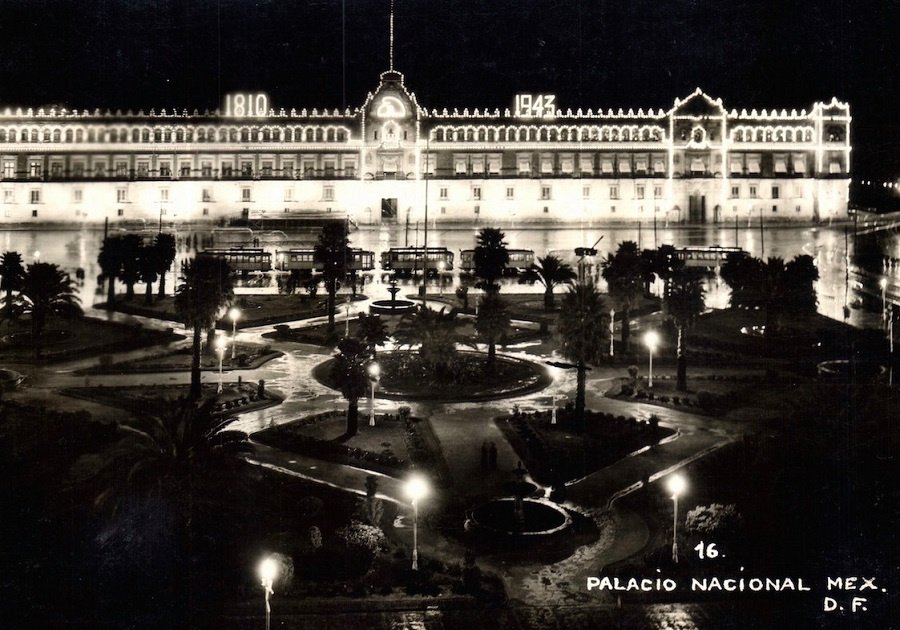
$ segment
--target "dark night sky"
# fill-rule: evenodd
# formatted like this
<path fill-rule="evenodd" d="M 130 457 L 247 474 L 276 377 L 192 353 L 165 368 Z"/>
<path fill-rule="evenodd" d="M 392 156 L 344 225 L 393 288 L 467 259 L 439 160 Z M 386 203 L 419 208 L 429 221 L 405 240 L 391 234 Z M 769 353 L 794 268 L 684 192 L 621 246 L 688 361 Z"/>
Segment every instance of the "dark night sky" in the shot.
<path fill-rule="evenodd" d="M 900 1 L 830 0 L 816 2 L 731 0 L 396 0 L 396 64 L 423 105 L 430 107 L 507 107 L 516 92 L 554 91 L 560 107 L 670 107 L 675 96 L 685 96 L 697 85 L 732 108 L 808 108 L 814 100 L 835 97 L 850 101 L 854 118 L 855 170 L 859 176 L 900 177 L 900 39 Z M 274 107 L 342 106 L 341 0 L 156 0 L 0 0 L 0 103 L 33 106 L 54 103 L 81 108 L 216 108 L 224 91 L 259 90 L 269 92 Z M 387 65 L 388 0 L 346 0 L 347 105 L 358 106 Z"/>

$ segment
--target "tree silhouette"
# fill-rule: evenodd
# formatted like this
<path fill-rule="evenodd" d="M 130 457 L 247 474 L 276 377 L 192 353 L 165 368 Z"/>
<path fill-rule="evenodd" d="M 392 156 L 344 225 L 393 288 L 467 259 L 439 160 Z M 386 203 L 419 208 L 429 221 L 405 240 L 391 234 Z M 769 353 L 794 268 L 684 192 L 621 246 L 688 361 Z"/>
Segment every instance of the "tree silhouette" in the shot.
<path fill-rule="evenodd" d="M 121 256 L 120 278 L 126 286 L 126 301 L 132 301 L 134 297 L 134 285 L 140 280 L 141 274 L 141 254 L 143 247 L 143 242 L 141 237 L 136 234 L 126 234 L 121 239 Z"/>
<path fill-rule="evenodd" d="M 342 223 L 329 223 L 324 226 L 314 250 L 314 259 L 323 265 L 322 275 L 328 295 L 327 305 L 328 317 L 328 331 L 333 331 L 335 324 L 335 307 L 336 295 L 339 281 L 346 275 L 348 265 L 349 247 L 349 240 L 346 225 Z"/>
<path fill-rule="evenodd" d="M 103 276 L 107 282 L 107 308 L 113 308 L 116 300 L 115 283 L 120 276 L 123 262 L 124 250 L 123 242 L 121 237 L 106 237 L 103 242 L 98 256 L 98 260 Z"/>
<path fill-rule="evenodd" d="M 509 254 L 504 233 L 498 228 L 482 228 L 477 237 L 473 258 L 475 275 L 482 281 L 478 285 L 487 292 L 499 292 L 499 286 L 497 282 L 502 276 L 509 262 Z"/>
<path fill-rule="evenodd" d="M 332 377 L 339 387 L 342 394 L 348 402 L 346 438 L 355 435 L 358 431 L 358 400 L 365 395 L 368 385 L 368 377 L 366 369 L 371 357 L 366 345 L 358 339 L 352 337 L 348 337 L 341 340 L 337 347 L 338 353 L 332 368 Z"/>
<path fill-rule="evenodd" d="M 487 293 L 480 306 L 475 325 L 476 332 L 488 345 L 488 355 L 486 367 L 490 368 L 494 364 L 496 352 L 496 342 L 504 337 L 510 326 L 510 316 L 505 302 L 495 293 Z"/>
<path fill-rule="evenodd" d="M 677 332 L 677 389 L 684 392 L 687 388 L 686 331 L 692 326 L 695 320 L 705 310 L 704 291 L 702 277 L 702 271 L 681 266 L 673 271 L 668 280 L 668 290 L 664 296 L 663 306 L 665 314 L 675 325 Z"/>
<path fill-rule="evenodd" d="M 458 330 L 460 322 L 454 311 L 448 312 L 444 308 L 439 311 L 420 306 L 415 313 L 405 315 L 395 333 L 396 338 L 401 346 L 411 346 L 419 344 L 418 353 L 427 371 L 434 377 L 447 372 L 452 361 L 457 355 L 457 343 L 472 345 L 470 341 L 462 336 Z"/>
<path fill-rule="evenodd" d="M 390 337 L 387 332 L 386 326 L 379 315 L 372 315 L 360 313 L 358 317 L 359 333 L 359 338 L 364 342 L 373 358 L 375 358 L 377 351 L 377 347 L 386 343 Z"/>
<path fill-rule="evenodd" d="M 158 272 L 160 265 L 158 258 L 158 251 L 153 245 L 148 246 L 142 246 L 139 251 L 139 277 L 140 281 L 146 284 L 145 303 L 150 306 L 153 302 L 152 284 L 160 277 Z"/>
<path fill-rule="evenodd" d="M 157 272 L 159 276 L 158 297 L 163 298 L 166 294 L 166 275 L 171 269 L 176 257 L 176 240 L 174 235 L 169 233 L 159 232 L 155 238 L 153 245 L 156 252 Z"/>
<path fill-rule="evenodd" d="M 195 400 L 199 398 L 201 393 L 200 370 L 200 352 L 202 332 L 213 327 L 220 312 L 230 304 L 233 298 L 233 289 L 230 271 L 226 260 L 217 257 L 200 255 L 186 262 L 183 271 L 180 285 L 176 290 L 174 306 L 177 313 L 185 325 L 193 328 L 193 336 L 190 396 Z"/>
<path fill-rule="evenodd" d="M 570 284 L 575 281 L 577 275 L 572 267 L 553 254 L 543 257 L 539 257 L 537 263 L 533 263 L 521 278 L 519 282 L 540 282 L 544 287 L 544 310 L 552 310 L 555 304 L 554 290 L 557 286 Z"/>
<path fill-rule="evenodd" d="M 622 328 L 621 339 L 625 352 L 630 351 L 630 312 L 637 298 L 641 295 L 644 273 L 644 265 L 636 243 L 628 240 L 620 244 L 615 254 L 611 254 L 603 264 L 602 276 L 607 281 L 610 295 L 617 303 L 622 313 Z"/>
<path fill-rule="evenodd" d="M 0 290 L 6 291 L 6 300 L 8 315 L 12 307 L 12 292 L 20 289 L 25 270 L 22 255 L 15 251 L 6 251 L 0 258 Z"/>
<path fill-rule="evenodd" d="M 609 316 L 600 294 L 592 283 L 573 285 L 562 301 L 558 327 L 561 340 L 561 354 L 575 364 L 577 373 L 576 414 L 579 424 L 583 428 L 585 401 L 585 369 L 588 364 L 597 364 L 609 342 Z"/>
<path fill-rule="evenodd" d="M 27 266 L 22 278 L 18 294 L 7 303 L 7 311 L 11 317 L 17 319 L 25 315 L 30 315 L 32 341 L 36 357 L 41 355 L 43 333 L 49 318 L 54 316 L 73 317 L 83 315 L 74 284 L 68 274 L 54 264 L 39 262 Z"/>

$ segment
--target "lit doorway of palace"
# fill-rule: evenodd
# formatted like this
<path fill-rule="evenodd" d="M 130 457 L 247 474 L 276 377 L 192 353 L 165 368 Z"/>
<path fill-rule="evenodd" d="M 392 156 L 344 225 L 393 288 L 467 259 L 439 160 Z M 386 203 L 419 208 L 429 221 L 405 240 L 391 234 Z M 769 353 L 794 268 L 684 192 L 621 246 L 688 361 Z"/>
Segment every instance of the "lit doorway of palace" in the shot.
<path fill-rule="evenodd" d="M 398 202 L 397 198 L 382 198 L 381 203 L 381 218 L 393 220 L 397 218 L 397 212 Z"/>
<path fill-rule="evenodd" d="M 706 196 L 696 193 L 689 197 L 689 210 L 688 219 L 690 223 L 706 223 Z"/>

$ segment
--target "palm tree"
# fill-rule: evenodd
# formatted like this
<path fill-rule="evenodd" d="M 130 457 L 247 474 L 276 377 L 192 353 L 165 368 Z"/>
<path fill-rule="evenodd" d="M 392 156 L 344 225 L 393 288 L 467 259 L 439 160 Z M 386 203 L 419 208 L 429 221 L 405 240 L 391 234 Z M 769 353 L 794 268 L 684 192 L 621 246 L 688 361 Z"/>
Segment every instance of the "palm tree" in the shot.
<path fill-rule="evenodd" d="M 487 292 L 499 292 L 499 287 L 497 282 L 502 276 L 509 262 L 509 255 L 504 233 L 498 228 L 482 228 L 478 234 L 474 254 L 474 273 L 481 281 L 480 286 Z"/>
<path fill-rule="evenodd" d="M 324 226 L 314 250 L 314 259 L 324 266 L 322 273 L 328 295 L 327 306 L 329 331 L 333 331 L 335 324 L 335 303 L 338 283 L 346 274 L 348 264 L 349 248 L 349 240 L 346 225 L 342 223 L 329 223 Z"/>
<path fill-rule="evenodd" d="M 685 348 L 686 330 L 690 328 L 695 320 L 705 310 L 704 291 L 701 271 L 687 268 L 682 266 L 674 271 L 668 279 L 668 290 L 664 296 L 663 305 L 665 314 L 675 325 L 677 332 L 677 389 L 684 392 L 687 388 L 686 375 L 687 364 Z"/>
<path fill-rule="evenodd" d="M 348 337 L 341 340 L 337 347 L 338 351 L 332 369 L 332 377 L 339 387 L 342 394 L 348 402 L 346 438 L 355 435 L 358 430 L 358 400 L 366 394 L 368 383 L 367 366 L 370 360 L 369 350 L 363 342 L 355 338 Z"/>
<path fill-rule="evenodd" d="M 188 261 L 183 268 L 182 284 L 177 288 L 175 296 L 175 309 L 185 325 L 193 328 L 193 336 L 190 395 L 192 400 L 198 399 L 201 393 L 200 370 L 200 352 L 202 332 L 213 327 L 220 312 L 231 303 L 233 296 L 232 278 L 226 261 L 216 257 L 200 255 Z"/>
<path fill-rule="evenodd" d="M 358 317 L 359 333 L 359 338 L 365 343 L 373 359 L 377 352 L 377 347 L 386 343 L 390 337 L 387 332 L 386 326 L 379 315 L 369 315 L 361 312 Z"/>
<path fill-rule="evenodd" d="M 487 293 L 480 306 L 475 325 L 475 329 L 479 335 L 488 345 L 488 355 L 486 367 L 490 368 L 494 364 L 496 352 L 496 343 L 498 339 L 502 339 L 510 327 L 510 316 L 506 305 L 497 293 Z"/>
<path fill-rule="evenodd" d="M 575 281 L 577 275 L 570 265 L 564 262 L 555 255 L 550 254 L 544 257 L 539 257 L 537 263 L 533 263 L 521 278 L 520 282 L 539 282 L 545 287 L 544 298 L 544 308 L 548 311 L 553 309 L 555 301 L 554 290 L 557 286 L 570 284 Z"/>
<path fill-rule="evenodd" d="M 636 243 L 628 240 L 620 244 L 615 254 L 611 254 L 603 264 L 602 275 L 607 282 L 610 296 L 617 302 L 622 313 L 622 328 L 621 339 L 625 353 L 630 350 L 630 311 L 637 299 L 641 295 L 644 273 L 644 266 Z"/>
<path fill-rule="evenodd" d="M 817 295 L 814 283 L 819 279 L 819 272 L 812 257 L 808 255 L 799 255 L 786 264 L 786 283 L 785 310 L 791 313 L 803 315 L 815 313 L 817 308 Z"/>
<path fill-rule="evenodd" d="M 559 322 L 559 332 L 561 339 L 561 352 L 563 356 L 574 363 L 577 373 L 577 387 L 575 407 L 577 421 L 580 427 L 584 427 L 585 391 L 586 387 L 585 374 L 588 364 L 597 364 L 609 342 L 609 316 L 600 294 L 591 282 L 572 286 L 562 300 Z"/>
<path fill-rule="evenodd" d="M 169 233 L 159 232 L 155 238 L 153 246 L 156 251 L 157 271 L 159 275 L 158 297 L 163 298 L 166 294 L 166 275 L 170 270 L 176 258 L 176 240 L 174 235 Z"/>
<path fill-rule="evenodd" d="M 4 290 L 6 294 L 7 311 L 10 311 L 12 307 L 12 293 L 20 288 L 25 271 L 22 255 L 15 251 L 6 251 L 0 258 L 0 290 Z"/>
<path fill-rule="evenodd" d="M 70 469 L 68 484 L 74 488 L 87 487 L 94 491 L 94 507 L 107 515 L 126 509 L 147 506 L 156 519 L 167 518 L 175 549 L 174 564 L 176 603 L 180 608 L 187 606 L 188 579 L 190 575 L 192 540 L 197 521 L 204 517 L 221 519 L 224 511 L 236 503 L 234 495 L 242 489 L 241 460 L 234 455 L 250 450 L 246 442 L 246 434 L 224 430 L 235 420 L 234 416 L 222 418 L 212 415 L 213 398 L 200 405 L 189 399 L 159 399 L 153 405 L 154 413 L 137 417 L 132 423 L 118 425 L 119 440 L 103 452 L 82 455 Z M 136 544 L 129 536 L 128 545 Z M 178 615 L 186 614 L 186 610 L 180 609 Z M 159 551 L 154 546 L 147 551 Z"/>
<path fill-rule="evenodd" d="M 105 237 L 98 256 L 98 260 L 103 276 L 107 282 L 107 308 L 113 308 L 115 301 L 115 281 L 120 276 L 124 252 L 123 243 L 121 237 Z"/>
<path fill-rule="evenodd" d="M 31 334 L 36 356 L 40 356 L 42 347 L 42 335 L 48 319 L 53 316 L 72 317 L 83 315 L 74 284 L 68 274 L 63 271 L 55 264 L 38 262 L 27 266 L 21 281 L 19 292 L 8 304 L 7 312 L 15 319 L 28 314 L 31 320 Z"/>
<path fill-rule="evenodd" d="M 158 259 L 159 252 L 154 245 L 149 246 L 142 246 L 139 251 L 138 264 L 139 262 L 139 277 L 140 281 L 146 284 L 145 301 L 146 306 L 153 304 L 152 283 L 157 281 L 159 277 L 159 271 L 160 263 Z"/>
<path fill-rule="evenodd" d="M 134 286 L 140 279 L 140 259 L 143 246 L 142 238 L 136 234 L 127 234 L 121 238 L 122 254 L 120 272 L 120 278 L 126 286 L 126 301 L 132 301 L 134 297 Z"/>
<path fill-rule="evenodd" d="M 445 308 L 438 311 L 420 306 L 415 313 L 404 316 L 394 335 L 401 346 L 420 345 L 418 353 L 425 367 L 433 377 L 445 372 L 457 354 L 457 343 L 473 344 L 457 331 L 460 323 L 455 311 L 447 312 Z"/>

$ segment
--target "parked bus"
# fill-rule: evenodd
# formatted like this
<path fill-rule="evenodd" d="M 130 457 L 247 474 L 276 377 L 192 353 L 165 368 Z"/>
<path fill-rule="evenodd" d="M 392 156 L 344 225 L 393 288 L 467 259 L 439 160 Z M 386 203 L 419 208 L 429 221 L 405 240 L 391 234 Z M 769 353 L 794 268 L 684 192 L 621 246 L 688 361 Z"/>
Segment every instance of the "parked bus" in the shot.
<path fill-rule="evenodd" d="M 276 251 L 276 269 L 280 271 L 304 270 L 313 271 L 320 271 L 323 267 L 321 261 L 315 260 L 314 248 L 294 248 L 292 249 Z M 373 252 L 355 248 L 350 248 L 351 255 L 348 264 L 348 271 L 369 271 L 375 268 Z"/>
<path fill-rule="evenodd" d="M 425 247 L 395 247 L 381 253 L 381 265 L 383 270 L 397 272 L 398 274 L 409 275 L 425 268 L 429 274 L 433 274 L 443 271 L 451 271 L 453 268 L 454 254 L 444 247 L 427 247 L 427 262 Z"/>
<path fill-rule="evenodd" d="M 534 262 L 534 254 L 533 250 L 521 249 L 508 249 L 509 261 L 506 269 L 506 273 L 513 274 L 523 272 L 529 268 Z M 460 270 L 465 273 L 473 273 L 475 268 L 474 261 L 474 249 L 467 249 L 460 252 Z"/>
<path fill-rule="evenodd" d="M 230 269 L 235 272 L 269 272 L 272 268 L 271 262 L 272 258 L 271 253 L 260 248 L 210 248 L 202 251 L 197 255 L 206 256 L 212 256 L 224 259 L 228 264 Z"/>

